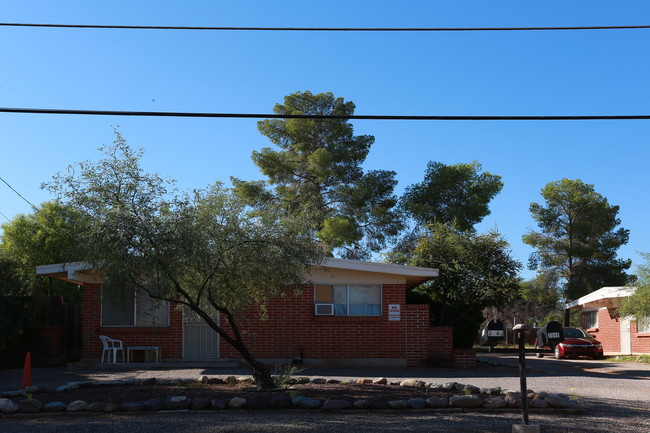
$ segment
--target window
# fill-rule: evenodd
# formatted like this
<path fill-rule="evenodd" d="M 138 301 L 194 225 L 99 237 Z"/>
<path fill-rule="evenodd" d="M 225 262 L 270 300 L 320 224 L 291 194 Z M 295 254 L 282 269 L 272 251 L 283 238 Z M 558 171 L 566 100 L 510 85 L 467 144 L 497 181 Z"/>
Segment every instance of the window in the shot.
<path fill-rule="evenodd" d="M 584 314 L 585 321 L 585 325 L 584 325 L 586 329 L 593 328 L 597 328 L 598 326 L 598 310 L 594 310 L 592 311 L 586 311 Z"/>
<path fill-rule="evenodd" d="M 148 327 L 165 327 L 169 325 L 169 303 L 166 301 L 158 301 L 152 298 L 144 291 L 139 289 L 134 292 L 130 290 L 110 290 L 103 287 L 102 292 L 101 314 L 102 312 L 102 326 L 125 326 Z"/>
<path fill-rule="evenodd" d="M 317 285 L 315 288 L 315 310 L 317 315 L 354 316 L 381 316 L 381 285 Z"/>
<path fill-rule="evenodd" d="M 638 333 L 650 333 L 650 317 L 646 317 L 645 320 L 641 320 L 637 322 L 638 326 Z"/>

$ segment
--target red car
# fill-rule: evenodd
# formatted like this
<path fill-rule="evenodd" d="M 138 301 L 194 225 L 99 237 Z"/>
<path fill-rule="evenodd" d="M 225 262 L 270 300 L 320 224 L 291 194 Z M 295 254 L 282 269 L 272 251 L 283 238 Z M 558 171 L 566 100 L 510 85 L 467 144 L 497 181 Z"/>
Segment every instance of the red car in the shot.
<path fill-rule="evenodd" d="M 583 329 L 572 327 L 563 327 L 564 341 L 551 348 L 554 352 L 555 359 L 560 359 L 566 357 L 575 357 L 582 356 L 591 357 L 594 359 L 599 359 L 603 358 L 603 349 L 602 344 Z M 537 352 L 536 356 L 541 358 L 544 354 Z M 546 346 L 541 349 L 547 349 L 550 347 Z M 536 348 L 538 348 L 536 340 Z"/>

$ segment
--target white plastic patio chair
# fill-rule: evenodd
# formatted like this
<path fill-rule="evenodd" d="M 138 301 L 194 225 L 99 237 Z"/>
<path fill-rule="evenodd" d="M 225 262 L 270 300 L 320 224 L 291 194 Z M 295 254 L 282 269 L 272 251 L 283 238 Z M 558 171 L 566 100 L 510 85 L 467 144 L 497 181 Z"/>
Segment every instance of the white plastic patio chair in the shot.
<path fill-rule="evenodd" d="M 122 352 L 123 364 L 125 361 L 124 350 L 123 345 L 121 340 L 112 339 L 104 335 L 100 335 L 99 337 L 103 344 L 103 349 L 101 362 L 104 363 L 104 357 L 107 351 L 109 351 L 109 354 L 106 362 L 110 362 L 110 351 L 113 351 L 113 362 L 115 365 L 116 361 L 117 350 L 121 350 Z"/>

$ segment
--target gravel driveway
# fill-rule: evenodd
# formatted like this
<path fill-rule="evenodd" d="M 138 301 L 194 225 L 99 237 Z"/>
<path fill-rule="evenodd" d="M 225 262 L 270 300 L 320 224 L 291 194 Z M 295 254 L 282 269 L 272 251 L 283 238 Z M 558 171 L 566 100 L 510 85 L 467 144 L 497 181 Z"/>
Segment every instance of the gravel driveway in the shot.
<path fill-rule="evenodd" d="M 519 413 L 472 412 L 468 413 L 429 413 L 423 412 L 395 414 L 379 412 L 324 413 L 317 411 L 254 411 L 232 412 L 221 412 L 149 415 L 134 415 L 114 414 L 98 416 L 81 415 L 60 417 L 14 418 L 0 420 L 0 431 L 5 432 L 150 432 L 160 433 L 162 422 L 166 431 L 216 432 L 243 431 L 270 432 L 367 432 L 424 431 L 459 432 L 510 432 L 513 424 L 522 422 Z M 643 364 L 578 361 L 527 358 L 529 388 L 537 391 L 560 392 L 576 395 L 583 406 L 588 409 L 588 415 L 530 415 L 531 424 L 540 424 L 542 432 L 605 432 L 614 429 L 618 432 L 650 432 L 650 366 Z M 519 388 L 519 375 L 516 356 L 496 356 L 480 355 L 479 369 L 471 370 L 428 369 L 308 369 L 299 374 L 314 377 L 346 379 L 383 376 L 391 380 L 414 378 L 436 383 L 454 381 L 485 387 Z M 55 386 L 73 381 L 127 378 L 197 378 L 202 375 L 225 377 L 229 375 L 247 376 L 251 373 L 245 368 L 222 368 L 213 365 L 145 364 L 122 365 L 118 364 L 65 369 L 53 368 L 32 370 L 33 384 L 39 386 Z M 0 371 L 0 391 L 20 388 L 22 370 Z"/>

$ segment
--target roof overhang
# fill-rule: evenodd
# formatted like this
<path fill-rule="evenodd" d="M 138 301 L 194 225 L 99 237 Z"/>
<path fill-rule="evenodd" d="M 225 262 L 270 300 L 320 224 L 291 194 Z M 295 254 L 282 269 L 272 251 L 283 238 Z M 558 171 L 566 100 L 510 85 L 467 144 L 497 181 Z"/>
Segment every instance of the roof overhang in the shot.
<path fill-rule="evenodd" d="M 86 262 L 74 262 L 70 263 L 55 264 L 38 266 L 36 268 L 36 274 L 45 276 L 77 284 L 99 283 L 101 280 L 95 271 L 93 271 L 91 265 Z"/>
<path fill-rule="evenodd" d="M 569 303 L 565 304 L 565 309 L 580 308 L 591 308 L 612 307 L 616 307 L 620 305 L 620 299 L 628 297 L 634 293 L 636 289 L 635 287 L 621 286 L 619 287 L 604 287 Z"/>
<path fill-rule="evenodd" d="M 397 275 L 403 277 L 406 282 L 407 288 L 413 288 L 440 275 L 438 270 L 433 268 L 418 267 L 401 265 L 334 258 L 327 258 L 320 266 L 324 268 L 335 269 L 342 269 L 360 272 L 365 272 L 381 274 Z M 101 282 L 101 278 L 92 269 L 91 265 L 86 262 L 75 262 L 73 263 L 68 263 L 37 266 L 36 271 L 37 275 L 42 275 L 78 284 L 95 283 Z"/>
<path fill-rule="evenodd" d="M 404 278 L 408 289 L 413 288 L 436 277 L 438 277 L 439 273 L 438 269 L 421 267 L 363 261 L 334 258 L 327 258 L 321 266 L 325 268 L 334 269 L 342 269 L 363 272 L 382 274 L 398 275 Z"/>

